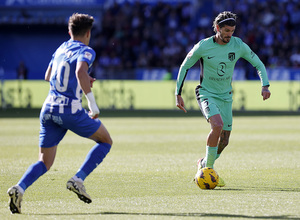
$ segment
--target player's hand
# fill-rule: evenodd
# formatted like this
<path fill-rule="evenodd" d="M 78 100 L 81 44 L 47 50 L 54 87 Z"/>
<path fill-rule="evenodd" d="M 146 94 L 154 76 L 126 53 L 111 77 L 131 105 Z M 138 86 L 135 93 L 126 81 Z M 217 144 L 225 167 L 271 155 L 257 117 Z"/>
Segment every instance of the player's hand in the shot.
<path fill-rule="evenodd" d="M 88 102 L 88 106 L 90 110 L 89 112 L 89 116 L 93 119 L 97 118 L 100 112 L 100 111 L 96 103 L 94 96 L 92 92 L 89 92 L 86 96 Z"/>
<path fill-rule="evenodd" d="M 89 115 L 92 119 L 94 119 L 98 118 L 100 111 L 97 105 L 93 106 L 92 107 L 91 103 L 88 102 L 89 110 L 90 108 Z"/>
<path fill-rule="evenodd" d="M 182 95 L 176 95 L 176 105 L 179 109 L 183 110 L 186 114 L 187 112 L 184 106 L 184 102 L 182 97 L 180 96 Z"/>
<path fill-rule="evenodd" d="M 261 95 L 263 96 L 263 100 L 265 100 L 269 98 L 270 98 L 271 94 L 271 93 L 268 88 L 267 86 L 263 86 L 262 89 Z"/>
<path fill-rule="evenodd" d="M 96 80 L 96 78 L 93 78 L 89 76 L 90 81 L 90 85 L 91 89 L 93 86 L 93 82 L 97 81 Z"/>
<path fill-rule="evenodd" d="M 90 102 L 88 99 L 88 106 L 90 110 L 89 112 L 89 116 L 93 119 L 99 118 L 98 117 L 98 116 L 100 112 L 100 111 L 96 103 Z"/>
<path fill-rule="evenodd" d="M 93 114 L 90 110 L 89 112 L 89 116 L 93 119 L 97 119 L 99 115 L 99 113 L 97 114 Z"/>

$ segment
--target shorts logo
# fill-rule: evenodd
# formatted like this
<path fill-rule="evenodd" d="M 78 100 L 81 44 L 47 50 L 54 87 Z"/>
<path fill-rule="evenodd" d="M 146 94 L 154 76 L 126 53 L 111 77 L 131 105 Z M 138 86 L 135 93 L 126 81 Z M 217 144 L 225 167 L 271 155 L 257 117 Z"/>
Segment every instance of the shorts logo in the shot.
<path fill-rule="evenodd" d="M 63 121 L 60 116 L 56 116 L 49 114 L 44 114 L 42 120 L 43 125 L 45 123 L 46 123 L 47 120 L 52 120 L 57 124 L 62 125 L 63 123 Z"/>
<path fill-rule="evenodd" d="M 235 53 L 233 52 L 229 53 L 228 54 L 228 58 L 231 62 L 232 61 L 235 59 Z"/>
<path fill-rule="evenodd" d="M 209 114 L 210 110 L 209 105 L 208 107 L 209 104 L 207 99 L 204 99 L 201 104 L 202 104 L 202 108 L 203 108 L 206 114 Z"/>
<path fill-rule="evenodd" d="M 206 114 L 209 114 L 210 110 L 209 106 L 208 108 L 207 106 L 205 109 Z"/>

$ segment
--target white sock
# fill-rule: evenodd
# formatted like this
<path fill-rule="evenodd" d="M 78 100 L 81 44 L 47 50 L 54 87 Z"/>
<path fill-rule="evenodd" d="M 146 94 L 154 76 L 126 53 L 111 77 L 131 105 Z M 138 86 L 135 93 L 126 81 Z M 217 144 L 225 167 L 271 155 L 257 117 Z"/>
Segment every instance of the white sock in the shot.
<path fill-rule="evenodd" d="M 83 180 L 80 178 L 76 176 L 73 176 L 73 179 L 77 182 L 83 183 Z"/>
<path fill-rule="evenodd" d="M 23 188 L 18 185 L 15 185 L 15 186 L 22 195 L 23 195 L 25 191 L 24 192 Z"/>

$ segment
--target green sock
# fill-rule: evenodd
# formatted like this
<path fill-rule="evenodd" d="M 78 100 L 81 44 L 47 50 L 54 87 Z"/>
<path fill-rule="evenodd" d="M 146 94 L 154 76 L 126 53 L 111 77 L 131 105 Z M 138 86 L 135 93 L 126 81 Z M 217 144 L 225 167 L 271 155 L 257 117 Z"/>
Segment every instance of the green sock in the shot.
<path fill-rule="evenodd" d="M 206 146 L 206 167 L 214 168 L 213 167 L 214 163 L 217 156 L 217 153 L 218 147 L 214 147 Z"/>
<path fill-rule="evenodd" d="M 220 154 L 217 154 L 216 157 L 217 160 L 220 156 Z"/>

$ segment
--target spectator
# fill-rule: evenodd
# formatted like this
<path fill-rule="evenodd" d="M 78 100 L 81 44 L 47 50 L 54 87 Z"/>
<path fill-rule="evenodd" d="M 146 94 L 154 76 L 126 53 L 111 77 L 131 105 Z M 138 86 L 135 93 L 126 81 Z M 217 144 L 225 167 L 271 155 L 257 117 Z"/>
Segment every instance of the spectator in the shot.
<path fill-rule="evenodd" d="M 25 61 L 20 61 L 19 66 L 17 68 L 17 78 L 23 80 L 23 79 L 27 79 L 28 75 L 26 74 L 28 74 L 28 70 L 24 62 Z"/>
<path fill-rule="evenodd" d="M 173 69 L 178 68 L 178 63 L 182 62 L 187 51 L 191 49 L 195 41 L 212 35 L 210 20 L 221 11 L 226 10 L 230 10 L 237 13 L 238 21 L 236 35 L 245 40 L 251 47 L 254 52 L 260 57 L 267 67 L 287 66 L 285 67 L 299 66 L 295 60 L 299 51 L 293 51 L 293 48 L 299 48 L 299 40 L 294 40 L 299 38 L 300 33 L 296 27 L 300 22 L 300 2 L 291 0 L 282 1 L 278 0 L 259 1 L 251 0 L 228 0 L 224 1 L 218 0 L 207 1 L 202 4 L 195 4 L 194 1 L 169 4 L 164 2 L 150 3 L 146 1 L 142 1 L 119 3 L 115 2 L 107 7 L 104 12 L 101 26 L 102 28 L 95 40 L 96 43 L 94 47 L 97 53 L 99 62 L 99 67 L 105 69 L 110 67 L 102 64 L 107 63 L 107 59 L 111 55 L 111 51 L 115 51 L 115 56 L 119 58 L 117 66 L 124 69 L 145 68 L 154 68 L 156 67 Z M 193 12 L 198 13 L 200 18 L 198 20 L 192 17 Z M 121 77 L 124 78 L 124 73 L 118 72 L 123 75 L 119 77 L 117 72 L 113 77 L 117 79 Z M 244 67 L 243 60 L 237 66 Z M 104 50 L 104 55 L 99 52 Z"/>

